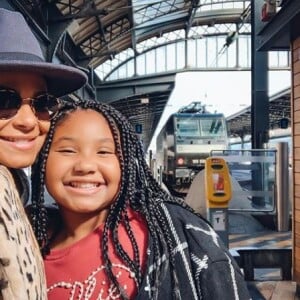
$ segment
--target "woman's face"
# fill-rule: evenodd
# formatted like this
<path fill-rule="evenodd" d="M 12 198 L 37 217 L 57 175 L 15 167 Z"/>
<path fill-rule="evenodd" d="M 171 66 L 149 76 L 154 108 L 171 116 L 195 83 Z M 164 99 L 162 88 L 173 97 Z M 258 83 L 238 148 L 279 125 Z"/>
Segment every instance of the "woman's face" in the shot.
<path fill-rule="evenodd" d="M 29 103 L 25 102 L 19 109 L 15 115 L 8 119 L 0 119 L 0 164 L 13 168 L 22 168 L 30 166 L 34 161 L 43 144 L 50 125 L 50 121 L 42 121 L 38 120 Z M 0 72 L 0 88 L 2 89 L 6 88 L 14 90 L 20 95 L 22 99 L 33 98 L 40 92 L 46 92 L 46 82 L 42 77 L 32 73 L 23 72 Z M 6 99 L 0 99 L 0 101 L 4 101 Z"/>
<path fill-rule="evenodd" d="M 117 155 L 115 142 L 111 131 L 107 121 L 101 114 L 95 111 L 89 109 L 87 110 L 78 110 L 72 113 L 56 127 L 46 165 L 46 185 L 49 192 L 61 209 L 64 216 L 68 216 L 73 219 L 78 217 L 93 216 L 97 217 L 100 222 L 104 221 L 110 206 L 114 201 L 118 192 L 121 178 L 121 172 L 119 160 Z"/>

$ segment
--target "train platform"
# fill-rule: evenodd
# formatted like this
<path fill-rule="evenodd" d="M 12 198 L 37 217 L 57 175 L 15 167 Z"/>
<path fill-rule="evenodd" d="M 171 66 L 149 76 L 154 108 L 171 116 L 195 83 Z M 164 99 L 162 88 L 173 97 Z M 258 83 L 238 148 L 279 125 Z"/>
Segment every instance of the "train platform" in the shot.
<path fill-rule="evenodd" d="M 285 300 L 300 299 L 296 294 L 296 284 L 292 279 L 292 234 L 291 230 L 283 231 L 278 231 L 272 228 L 271 223 L 277 222 L 273 218 L 271 222 L 261 222 L 263 220 L 251 212 L 246 210 L 249 207 L 243 207 L 245 211 L 238 211 L 231 202 L 232 209 L 227 210 L 228 216 L 228 246 L 232 255 L 233 255 L 243 272 L 250 293 L 253 300 L 261 300 L 265 299 L 270 300 Z M 188 204 L 195 203 L 194 208 L 203 215 L 206 210 L 203 193 L 199 196 L 201 192 L 200 187 L 204 185 L 200 183 L 195 185 L 196 189 L 190 189 L 188 195 L 191 198 L 186 198 L 187 202 L 192 201 Z M 238 201 L 233 201 L 233 203 L 241 202 L 239 198 Z M 201 173 L 198 177 L 201 181 Z"/>
<path fill-rule="evenodd" d="M 230 251 L 237 261 L 243 271 L 248 287 L 251 296 L 253 300 L 296 300 L 300 299 L 296 294 L 296 284 L 292 279 L 292 230 L 279 232 L 274 230 L 269 229 L 263 226 L 257 219 L 246 213 L 236 212 L 229 212 L 229 234 L 228 238 Z"/>
<path fill-rule="evenodd" d="M 245 276 L 250 294 L 253 300 L 289 300 L 300 299 L 296 294 L 296 283 L 292 281 L 291 269 L 292 265 L 291 236 L 291 232 L 277 232 L 269 230 L 252 233 L 234 234 L 229 235 L 229 248 L 239 264 Z"/>
<path fill-rule="evenodd" d="M 291 241 L 291 232 L 276 232 L 268 230 L 254 233 L 238 234 L 233 234 L 229 236 L 230 244 L 229 248 L 237 260 L 245 276 L 250 294 L 253 300 L 293 300 L 300 299 L 296 294 L 296 283 L 291 280 L 291 266 L 292 262 Z"/>
<path fill-rule="evenodd" d="M 292 281 L 292 276 L 291 272 L 292 266 L 292 235 L 291 231 L 280 232 L 267 229 L 260 224 L 255 218 L 243 213 L 230 213 L 229 220 L 229 248 L 244 273 L 250 294 L 253 300 L 296 300 L 300 299 L 296 294 L 296 283 Z"/>
<path fill-rule="evenodd" d="M 252 282 L 247 282 L 249 291 L 252 298 L 252 300 L 300 300 L 300 299 L 296 294 L 296 283 L 292 281 L 256 281 Z"/>

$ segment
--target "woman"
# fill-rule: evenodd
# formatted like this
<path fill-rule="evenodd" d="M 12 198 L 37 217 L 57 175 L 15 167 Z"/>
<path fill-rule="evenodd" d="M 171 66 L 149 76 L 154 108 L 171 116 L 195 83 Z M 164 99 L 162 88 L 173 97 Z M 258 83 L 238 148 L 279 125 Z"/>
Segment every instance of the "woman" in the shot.
<path fill-rule="evenodd" d="M 77 89 L 84 85 L 86 81 L 86 74 L 74 68 L 45 62 L 38 42 L 23 17 L 20 13 L 0 8 L 0 143 L 0 238 L 1 242 L 0 251 L 0 299 L 46 299 L 45 279 L 42 260 L 39 253 L 36 241 L 20 200 L 20 192 L 24 194 L 27 190 L 25 176 L 20 176 L 21 168 L 30 166 L 34 161 L 44 141 L 50 125 L 50 120 L 55 114 L 61 101 L 56 97 L 64 95 Z"/>

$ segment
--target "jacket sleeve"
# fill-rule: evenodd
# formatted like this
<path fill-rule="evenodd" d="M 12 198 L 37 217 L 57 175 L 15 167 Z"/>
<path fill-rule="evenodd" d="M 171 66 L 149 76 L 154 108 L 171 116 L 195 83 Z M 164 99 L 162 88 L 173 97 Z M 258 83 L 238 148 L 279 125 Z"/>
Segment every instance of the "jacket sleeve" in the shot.
<path fill-rule="evenodd" d="M 240 300 L 246 300 L 251 299 L 248 291 L 246 283 L 241 272 L 237 268 L 235 264 L 232 264 L 232 258 L 228 257 L 228 261 L 219 261 L 211 263 L 206 270 L 201 273 L 199 280 L 201 286 L 202 298 L 203 300 L 207 299 Z"/>
<path fill-rule="evenodd" d="M 187 216 L 181 216 L 181 220 L 185 222 L 184 227 L 184 234 L 189 247 L 188 247 L 193 274 L 198 295 L 201 295 L 201 299 L 206 300 L 216 299 L 229 300 L 246 300 L 251 299 L 244 277 L 237 263 L 223 243 L 220 238 L 210 225 L 204 220 L 198 216 L 191 213 L 187 213 Z"/>

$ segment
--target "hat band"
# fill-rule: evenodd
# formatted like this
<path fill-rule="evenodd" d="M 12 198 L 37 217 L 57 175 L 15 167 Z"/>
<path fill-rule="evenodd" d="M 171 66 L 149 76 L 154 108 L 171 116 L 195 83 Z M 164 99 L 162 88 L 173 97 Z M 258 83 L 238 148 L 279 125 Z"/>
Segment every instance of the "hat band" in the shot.
<path fill-rule="evenodd" d="M 44 62 L 44 60 L 40 57 L 33 54 L 26 53 L 10 52 L 1 52 L 0 55 L 0 60 L 17 61 L 23 61 L 40 62 Z"/>

